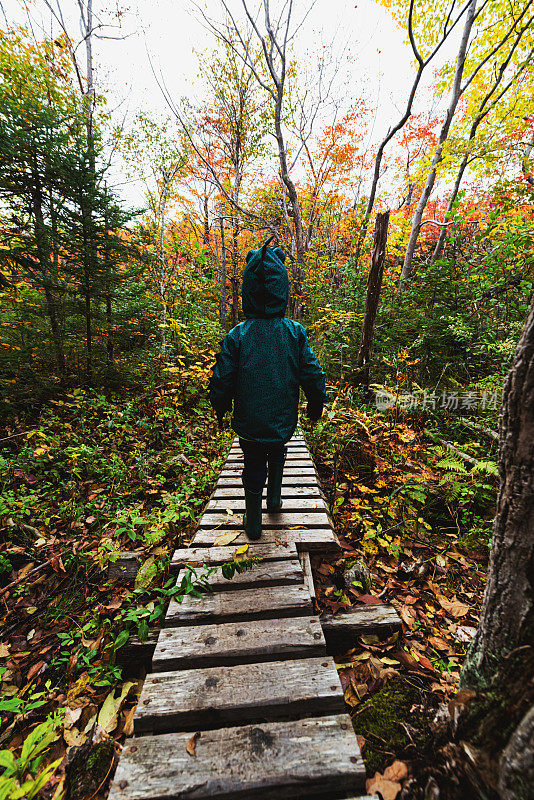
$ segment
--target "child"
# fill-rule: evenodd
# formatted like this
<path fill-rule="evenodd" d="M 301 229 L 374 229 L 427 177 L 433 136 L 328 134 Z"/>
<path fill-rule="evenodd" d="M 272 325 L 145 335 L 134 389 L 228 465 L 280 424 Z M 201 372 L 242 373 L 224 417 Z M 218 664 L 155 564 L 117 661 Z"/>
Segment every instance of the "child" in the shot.
<path fill-rule="evenodd" d="M 278 247 L 268 249 L 272 236 L 260 249 L 251 251 L 247 255 L 242 287 L 242 304 L 245 321 L 234 327 L 224 338 L 210 382 L 209 397 L 221 425 L 225 413 L 233 407 L 232 427 L 239 436 L 239 442 L 244 454 L 244 468 L 242 474 L 246 511 L 243 522 L 248 539 L 260 539 L 262 520 L 261 501 L 268 468 L 267 513 L 280 511 L 283 468 L 287 449 L 284 445 L 292 436 L 297 425 L 299 392 L 302 386 L 308 402 L 307 413 L 314 422 L 320 418 L 327 398 L 324 373 L 308 343 L 305 329 L 298 322 L 285 318 L 289 287 L 284 252 Z"/>

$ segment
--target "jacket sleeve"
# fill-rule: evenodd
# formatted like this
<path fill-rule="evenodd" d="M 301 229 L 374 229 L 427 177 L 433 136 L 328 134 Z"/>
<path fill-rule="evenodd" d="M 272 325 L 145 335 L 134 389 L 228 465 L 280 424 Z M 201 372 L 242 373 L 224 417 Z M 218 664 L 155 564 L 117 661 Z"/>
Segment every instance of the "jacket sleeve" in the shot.
<path fill-rule="evenodd" d="M 220 352 L 216 356 L 216 362 L 209 383 L 209 400 L 216 413 L 223 415 L 232 408 L 232 402 L 235 392 L 238 365 L 239 343 L 230 333 L 222 340 Z"/>
<path fill-rule="evenodd" d="M 299 382 L 312 409 L 319 412 L 317 416 L 321 416 L 323 404 L 328 400 L 325 388 L 325 375 L 314 353 L 308 344 L 307 335 L 305 330 L 302 326 L 301 331 L 299 361 Z"/>

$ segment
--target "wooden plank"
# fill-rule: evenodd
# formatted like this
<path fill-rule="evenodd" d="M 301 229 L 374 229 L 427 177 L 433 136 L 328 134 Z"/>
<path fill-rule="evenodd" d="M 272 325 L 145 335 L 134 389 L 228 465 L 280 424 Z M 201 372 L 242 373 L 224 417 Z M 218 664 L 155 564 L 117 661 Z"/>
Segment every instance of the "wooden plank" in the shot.
<path fill-rule="evenodd" d="M 325 639 L 317 617 L 306 616 L 273 620 L 252 620 L 245 623 L 231 623 L 166 629 L 161 631 L 153 656 L 152 669 L 156 672 L 171 670 L 254 663 L 323 656 L 326 652 Z"/>
<path fill-rule="evenodd" d="M 170 561 L 170 570 L 175 573 L 181 565 L 190 562 L 196 565 L 206 564 L 208 566 L 232 561 L 237 546 L 230 546 L 213 548 L 182 548 L 175 551 Z M 130 579 L 135 577 L 141 563 L 148 557 L 147 553 L 140 551 L 122 552 L 116 562 L 108 564 L 107 573 L 107 580 L 118 577 Z M 254 555 L 265 561 L 274 561 L 282 559 L 297 558 L 297 551 L 293 542 L 280 545 L 272 543 L 255 545 Z"/>
<path fill-rule="evenodd" d="M 211 566 L 231 561 L 238 545 L 231 544 L 227 546 L 209 547 L 193 547 L 176 549 L 171 559 L 171 569 L 176 570 L 185 563 L 200 563 Z M 283 559 L 293 559 L 297 557 L 297 552 L 295 544 L 291 542 L 286 542 L 282 544 L 260 542 L 254 544 L 254 556 L 261 558 L 263 562 L 277 561 Z"/>
<path fill-rule="evenodd" d="M 285 487 L 308 486 L 317 487 L 317 479 L 315 471 L 313 471 L 306 475 L 299 474 L 295 476 L 289 476 L 285 473 L 282 480 L 282 490 Z M 232 472 L 227 475 L 220 477 L 216 485 L 216 489 L 228 487 L 238 487 L 242 488 L 241 477 L 240 472 Z"/>
<path fill-rule="evenodd" d="M 319 617 L 327 643 L 328 651 L 334 655 L 354 646 L 357 635 L 365 634 L 388 634 L 402 628 L 401 620 L 393 607 L 385 604 L 375 605 L 361 605 L 354 607 L 347 611 L 339 612 L 335 614 L 325 614 Z"/>
<path fill-rule="evenodd" d="M 166 628 L 187 625 L 244 621 L 248 619 L 270 619 L 302 615 L 309 615 L 312 609 L 311 601 L 307 588 L 302 584 L 280 587 L 263 587 L 230 591 L 223 591 L 203 595 L 200 599 L 187 594 L 181 603 L 171 599 L 164 624 Z"/>
<path fill-rule="evenodd" d="M 280 513 L 272 514 L 262 513 L 262 526 L 265 530 L 274 528 L 279 529 L 290 527 L 313 528 L 325 528 L 329 526 L 329 519 L 326 513 L 320 511 L 296 512 L 285 512 L 283 508 Z M 233 516 L 223 513 L 210 512 L 203 515 L 198 526 L 198 530 L 212 530 L 216 528 L 235 529 L 242 528 L 242 517 L 238 515 Z"/>
<path fill-rule="evenodd" d="M 284 469 L 284 477 L 288 475 L 292 476 L 301 475 L 316 475 L 315 470 L 311 461 L 307 461 L 303 464 L 300 462 L 292 462 L 291 465 L 286 465 Z M 224 464 L 220 474 L 223 477 L 241 474 L 243 467 L 242 463 L 238 463 L 234 464 Z"/>
<path fill-rule="evenodd" d="M 273 529 L 267 529 L 262 531 L 261 539 L 256 543 L 248 539 L 243 530 L 232 543 L 236 547 L 248 542 L 250 546 L 249 554 L 260 543 L 294 543 L 298 551 L 306 550 L 312 552 L 339 550 L 339 544 L 331 528 L 323 528 L 321 529 L 291 529 L 287 530 Z M 209 546 L 224 529 L 211 530 L 199 530 L 195 535 L 193 541 L 195 546 Z M 233 531 L 237 532 L 234 527 Z"/>
<path fill-rule="evenodd" d="M 296 450 L 299 451 L 304 451 L 308 452 L 308 446 L 303 442 L 295 442 L 291 441 L 285 445 L 288 453 Z M 233 445 L 228 452 L 233 453 L 243 454 L 243 451 L 238 443 L 237 445 Z"/>
<path fill-rule="evenodd" d="M 321 497 L 321 493 L 317 485 L 307 486 L 290 486 L 283 484 L 281 488 L 281 496 L 283 500 L 288 499 Z M 244 498 L 244 489 L 240 481 L 233 486 L 217 485 L 210 499 L 234 498 L 235 499 Z M 264 497 L 267 495 L 264 490 Z"/>
<path fill-rule="evenodd" d="M 303 570 L 304 574 L 304 580 L 310 594 L 312 600 L 316 599 L 316 593 L 314 583 L 313 574 L 311 566 L 310 557 L 309 552 L 304 551 L 299 554 L 299 560 Z"/>
<path fill-rule="evenodd" d="M 269 721 L 279 719 L 342 712 L 344 708 L 343 694 L 333 658 L 308 659 L 167 672 L 148 675 L 145 681 L 134 718 L 135 733 L 212 729 L 226 724 Z"/>
<path fill-rule="evenodd" d="M 257 564 L 245 570 L 241 573 L 236 573 L 232 579 L 228 580 L 223 577 L 220 569 L 207 580 L 214 591 L 230 591 L 263 586 L 285 586 L 304 583 L 304 573 L 298 558 L 294 558 Z M 182 580 L 180 572 L 177 580 Z M 255 550 L 252 555 L 256 555 Z"/>
<path fill-rule="evenodd" d="M 296 450 L 294 451 L 289 451 L 286 456 L 285 463 L 290 463 L 294 461 L 303 460 L 307 460 L 311 461 L 311 458 L 307 450 Z M 242 463 L 244 459 L 242 451 L 238 452 L 230 453 L 227 458 L 227 463 L 232 462 L 236 462 L 238 461 Z"/>
<path fill-rule="evenodd" d="M 365 791 L 365 769 L 354 734 L 350 717 L 342 714 L 308 719 L 248 725 L 204 732 L 196 739 L 196 757 L 191 757 L 186 748 L 192 732 L 169 733 L 126 740 L 108 800 L 203 800 L 216 797 L 226 800 L 241 800 L 308 797 L 327 792 L 335 798 L 335 793 Z"/>
<path fill-rule="evenodd" d="M 319 511 L 326 513 L 327 509 L 321 497 L 314 498 L 302 497 L 294 499 L 287 499 L 283 504 L 283 513 L 304 511 L 309 512 L 315 512 Z M 235 513 L 239 512 L 242 514 L 245 510 L 245 502 L 244 498 L 212 498 L 207 505 L 203 514 L 220 513 L 224 513 L 225 509 L 231 509 Z"/>
<path fill-rule="evenodd" d="M 284 467 L 284 471 L 287 469 L 293 469 L 299 467 L 304 467 L 313 468 L 313 463 L 311 458 L 298 457 L 294 459 L 287 460 Z M 235 466 L 242 469 L 243 465 L 243 459 L 229 458 L 223 466 L 224 470 L 232 468 Z"/>

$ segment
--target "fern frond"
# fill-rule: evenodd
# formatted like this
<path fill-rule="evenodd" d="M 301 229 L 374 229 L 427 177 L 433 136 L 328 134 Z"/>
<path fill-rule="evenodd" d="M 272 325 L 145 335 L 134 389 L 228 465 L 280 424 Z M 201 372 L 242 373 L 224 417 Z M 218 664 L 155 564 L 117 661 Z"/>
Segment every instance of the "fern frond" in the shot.
<path fill-rule="evenodd" d="M 492 461 L 478 461 L 476 465 L 473 467 L 472 472 L 475 473 L 477 472 L 498 476 L 498 466 L 496 462 Z"/>
<path fill-rule="evenodd" d="M 460 461 L 449 455 L 437 462 L 435 466 L 446 470 L 453 471 L 460 474 L 468 474 L 464 464 Z"/>

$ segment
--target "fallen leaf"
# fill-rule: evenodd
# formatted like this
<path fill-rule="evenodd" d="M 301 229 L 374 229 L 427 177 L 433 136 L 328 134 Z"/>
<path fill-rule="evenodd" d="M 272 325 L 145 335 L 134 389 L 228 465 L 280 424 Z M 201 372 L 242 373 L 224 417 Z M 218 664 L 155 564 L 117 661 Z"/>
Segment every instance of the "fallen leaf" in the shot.
<path fill-rule="evenodd" d="M 81 746 L 87 739 L 87 734 L 78 730 L 79 729 L 74 728 L 70 729 L 68 728 L 63 730 L 63 737 L 65 742 L 68 746 L 77 747 Z"/>
<path fill-rule="evenodd" d="M 33 677 L 34 677 L 42 671 L 45 666 L 46 662 L 40 660 L 35 664 L 31 667 L 27 674 L 27 681 L 31 681 Z"/>
<path fill-rule="evenodd" d="M 138 684 L 132 681 L 126 681 L 123 685 L 120 695 L 116 699 L 114 696 L 115 692 L 113 689 L 106 697 L 98 715 L 98 723 L 106 733 L 111 733 L 117 727 L 118 719 L 118 715 L 132 687 Z"/>
<path fill-rule="evenodd" d="M 247 552 L 249 548 L 249 544 L 248 543 L 243 545 L 236 549 L 234 553 L 234 557 L 242 555 Z"/>
<path fill-rule="evenodd" d="M 241 535 L 242 532 L 238 530 L 239 531 L 225 533 L 221 534 L 215 538 L 212 546 L 223 546 L 229 544 Z"/>
<path fill-rule="evenodd" d="M 200 736 L 200 732 L 195 732 L 188 741 L 186 747 L 187 752 L 190 756 L 197 757 L 196 750 L 196 745 L 197 741 Z"/>
<path fill-rule="evenodd" d="M 434 636 L 430 636 L 428 639 L 429 644 L 430 644 L 438 650 L 443 650 L 445 651 L 449 649 L 449 645 L 445 640 L 440 637 Z"/>
<path fill-rule="evenodd" d="M 399 760 L 395 760 L 393 764 L 386 768 L 383 774 L 384 778 L 390 781 L 402 781 L 407 777 L 408 773 L 408 769 L 406 764 Z"/>
<path fill-rule="evenodd" d="M 125 716 L 125 720 L 123 728 L 123 733 L 127 736 L 132 735 L 134 730 L 134 719 L 136 708 L 138 706 L 134 706 L 126 712 Z"/>
<path fill-rule="evenodd" d="M 451 601 L 444 597 L 440 597 L 439 602 L 441 606 L 446 612 L 451 614 L 455 617 L 461 617 L 466 615 L 470 610 L 470 606 L 457 600 L 453 600 Z"/>
<path fill-rule="evenodd" d="M 384 778 L 378 771 L 373 778 L 367 781 L 366 785 L 368 794 L 379 792 L 382 797 L 382 800 L 395 800 L 401 789 L 401 783 L 391 781 Z"/>
<path fill-rule="evenodd" d="M 4 658 L 9 657 L 10 653 L 10 644 L 0 643 L 0 658 Z"/>

